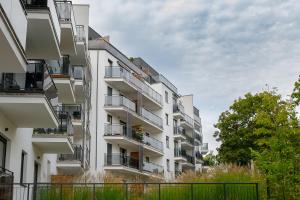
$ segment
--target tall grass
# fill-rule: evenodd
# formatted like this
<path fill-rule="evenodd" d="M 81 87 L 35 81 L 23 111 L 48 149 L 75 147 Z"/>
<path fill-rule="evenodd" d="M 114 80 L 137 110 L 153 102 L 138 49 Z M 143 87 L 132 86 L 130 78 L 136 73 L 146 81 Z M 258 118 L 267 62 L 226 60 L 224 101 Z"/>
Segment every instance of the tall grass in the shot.
<path fill-rule="evenodd" d="M 105 176 L 92 177 L 88 176 L 83 179 L 85 184 L 81 185 L 64 185 L 61 189 L 57 186 L 53 186 L 50 188 L 41 187 L 38 191 L 39 197 L 40 200 L 54 200 L 58 199 L 63 200 L 90 200 L 94 199 L 99 200 L 122 200 L 126 199 L 131 200 L 191 200 L 223 200 L 225 194 L 227 200 L 256 200 L 256 191 L 255 185 L 245 184 L 239 184 L 237 183 L 256 182 L 260 183 L 260 199 L 265 199 L 264 190 L 263 178 L 258 172 L 250 170 L 246 168 L 235 166 L 220 166 L 210 170 L 208 173 L 200 174 L 202 173 L 188 172 L 183 174 L 175 180 L 169 183 L 155 184 L 154 183 L 142 184 L 137 183 L 133 184 L 121 184 L 125 181 L 123 177 L 116 177 L 109 174 Z M 87 184 L 88 180 L 92 182 L 98 182 L 94 179 L 100 180 L 106 184 Z M 232 183 L 230 184 L 214 184 L 212 183 Z M 142 182 L 138 178 L 135 182 Z M 205 184 L 195 184 L 197 183 L 207 183 Z M 62 189 L 63 193 L 59 193 Z"/>

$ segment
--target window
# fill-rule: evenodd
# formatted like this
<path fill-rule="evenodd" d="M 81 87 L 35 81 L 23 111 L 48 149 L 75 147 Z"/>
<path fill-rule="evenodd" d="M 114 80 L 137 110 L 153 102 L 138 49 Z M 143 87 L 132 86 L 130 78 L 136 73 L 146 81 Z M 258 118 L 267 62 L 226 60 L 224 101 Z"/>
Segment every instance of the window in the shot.
<path fill-rule="evenodd" d="M 109 66 L 111 66 L 112 68 L 113 64 L 113 60 L 112 62 L 109 58 L 108 60 Z"/>
<path fill-rule="evenodd" d="M 146 160 L 147 161 L 145 162 L 150 163 L 150 159 L 147 155 Z"/>
<path fill-rule="evenodd" d="M 111 115 L 107 115 L 107 122 L 110 124 L 112 124 L 112 116 Z"/>
<path fill-rule="evenodd" d="M 166 125 L 169 125 L 169 123 L 168 120 L 169 122 L 168 118 L 168 114 L 165 114 Z"/>
<path fill-rule="evenodd" d="M 166 136 L 166 147 L 169 148 L 169 136 Z"/>
<path fill-rule="evenodd" d="M 107 96 L 112 96 L 113 91 L 111 87 L 108 86 L 107 89 Z"/>
<path fill-rule="evenodd" d="M 6 147 L 7 143 L 6 139 L 0 136 L 0 168 L 3 167 L 1 168 L 5 168 L 6 151 Z"/>
<path fill-rule="evenodd" d="M 169 92 L 165 91 L 165 102 L 168 103 L 168 93 Z"/>
<path fill-rule="evenodd" d="M 169 159 L 165 160 L 167 161 L 167 171 L 170 172 L 170 160 Z"/>
<path fill-rule="evenodd" d="M 22 151 L 21 158 L 21 169 L 20 178 L 20 182 L 21 184 L 24 183 L 24 182 L 26 178 L 26 173 L 27 157 L 27 153 L 24 151 Z"/>

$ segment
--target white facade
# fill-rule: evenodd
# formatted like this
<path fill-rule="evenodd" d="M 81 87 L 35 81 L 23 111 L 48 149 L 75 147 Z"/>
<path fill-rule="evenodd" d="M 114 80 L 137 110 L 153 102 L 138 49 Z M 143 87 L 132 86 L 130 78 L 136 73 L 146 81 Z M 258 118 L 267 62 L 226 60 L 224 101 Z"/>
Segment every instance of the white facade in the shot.
<path fill-rule="evenodd" d="M 198 110 L 194 106 L 192 95 L 183 96 L 179 95 L 176 87 L 141 59 L 130 60 L 107 40 L 89 28 L 89 5 L 74 5 L 70 2 L 40 1 L 38 6 L 27 2 L 21 5 L 20 1 L 0 0 L 0 44 L 0 74 L 0 173 L 13 174 L 13 181 L 25 183 L 59 181 L 52 178 L 58 175 L 73 177 L 88 174 L 96 175 L 110 173 L 123 176 L 127 178 L 144 180 L 162 178 L 170 180 L 183 171 L 198 169 L 201 165 L 201 154 L 206 148 L 199 148 L 202 144 L 201 121 Z"/>

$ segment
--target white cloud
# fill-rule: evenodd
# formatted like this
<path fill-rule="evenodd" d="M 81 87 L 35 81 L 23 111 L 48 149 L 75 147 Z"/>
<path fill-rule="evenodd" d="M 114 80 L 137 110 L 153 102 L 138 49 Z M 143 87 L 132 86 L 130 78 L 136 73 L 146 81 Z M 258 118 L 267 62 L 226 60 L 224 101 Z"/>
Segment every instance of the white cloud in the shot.
<path fill-rule="evenodd" d="M 300 11 L 300 2 L 296 0 L 228 0 L 224 1 L 214 0 L 209 1 L 205 0 L 112 0 L 108 1 L 91 0 L 82 2 L 91 4 L 91 26 L 103 35 L 110 34 L 112 43 L 129 56 L 140 56 L 173 81 L 183 94 L 194 93 L 195 101 L 202 113 L 204 132 L 204 138 L 212 144 L 216 145 L 211 135 L 214 131 L 213 126 L 221 112 L 228 108 L 232 101 L 247 92 L 254 92 L 265 88 L 265 84 L 279 88 L 279 92 L 285 95 L 291 92 L 292 86 L 300 71 Z"/>

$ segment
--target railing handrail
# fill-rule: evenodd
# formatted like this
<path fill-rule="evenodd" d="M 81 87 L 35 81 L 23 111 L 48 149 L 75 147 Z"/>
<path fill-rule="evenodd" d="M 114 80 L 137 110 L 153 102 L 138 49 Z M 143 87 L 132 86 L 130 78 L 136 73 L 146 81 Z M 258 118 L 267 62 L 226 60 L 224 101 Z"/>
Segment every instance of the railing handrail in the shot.
<path fill-rule="evenodd" d="M 105 77 L 114 78 L 114 77 L 118 78 L 119 77 L 123 78 L 127 81 L 131 83 L 141 91 L 155 101 L 161 105 L 162 105 L 162 96 L 152 88 L 143 81 L 139 79 L 133 74 L 126 69 L 122 67 L 118 66 L 106 66 L 105 69 Z M 120 73 L 118 74 L 114 74 L 112 73 L 113 69 L 115 69 L 119 70 Z M 107 72 L 111 72 L 110 74 Z M 112 71 L 109 71 L 110 70 Z"/>

